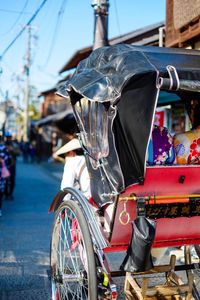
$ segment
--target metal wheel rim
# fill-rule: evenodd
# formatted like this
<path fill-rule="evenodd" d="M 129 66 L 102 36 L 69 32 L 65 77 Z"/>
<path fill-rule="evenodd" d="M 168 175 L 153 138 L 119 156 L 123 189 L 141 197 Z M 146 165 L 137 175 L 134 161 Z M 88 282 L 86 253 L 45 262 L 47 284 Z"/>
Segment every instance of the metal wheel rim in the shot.
<path fill-rule="evenodd" d="M 59 297 L 58 299 L 54 291 L 55 300 L 82 299 L 88 299 L 88 293 L 87 288 L 88 284 L 87 279 L 87 267 L 88 265 L 87 256 L 85 252 L 85 247 L 84 242 L 82 238 L 82 233 L 80 228 L 77 224 L 77 228 L 72 226 L 72 222 L 75 222 L 75 216 L 73 212 L 69 209 L 65 209 L 61 210 L 57 218 L 57 221 L 55 225 L 58 235 L 58 243 L 55 247 L 53 251 L 56 252 L 58 267 L 56 274 L 54 274 L 54 279 L 53 281 L 56 286 L 56 293 L 59 292 Z"/>

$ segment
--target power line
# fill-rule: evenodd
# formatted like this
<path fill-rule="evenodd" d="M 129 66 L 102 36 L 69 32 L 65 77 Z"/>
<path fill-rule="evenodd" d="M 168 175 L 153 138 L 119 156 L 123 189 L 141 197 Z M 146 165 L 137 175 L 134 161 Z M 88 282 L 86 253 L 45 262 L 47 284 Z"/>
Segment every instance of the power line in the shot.
<path fill-rule="evenodd" d="M 46 2 L 48 0 L 43 0 L 43 2 L 41 4 L 30 19 L 27 23 L 21 30 L 17 35 L 5 49 L 2 53 L 0 57 L 1 60 L 3 57 L 15 42 L 21 35 L 27 27 L 27 25 L 28 27 L 35 18 Z"/>
<path fill-rule="evenodd" d="M 17 14 L 22 13 L 20 11 L 10 10 L 4 9 L 0 9 L 0 11 L 9 13 L 13 13 Z M 24 14 L 31 14 L 31 12 L 24 12 Z"/>
<path fill-rule="evenodd" d="M 52 39 L 51 44 L 49 48 L 49 52 L 47 58 L 45 62 L 42 66 L 44 68 L 48 63 L 51 57 L 53 50 L 53 49 L 56 44 L 56 40 L 57 34 L 59 27 L 60 24 L 62 20 L 61 17 L 63 17 L 65 11 L 67 0 L 63 0 L 61 4 L 60 9 L 59 9 L 56 23 L 53 36 L 52 35 Z"/>
<path fill-rule="evenodd" d="M 23 8 L 22 9 L 19 14 L 19 15 L 13 24 L 9 29 L 8 31 L 0 35 L 2 36 L 8 34 L 15 26 L 21 17 L 24 13 L 26 7 L 28 3 L 28 0 L 26 0 L 26 1 Z"/>

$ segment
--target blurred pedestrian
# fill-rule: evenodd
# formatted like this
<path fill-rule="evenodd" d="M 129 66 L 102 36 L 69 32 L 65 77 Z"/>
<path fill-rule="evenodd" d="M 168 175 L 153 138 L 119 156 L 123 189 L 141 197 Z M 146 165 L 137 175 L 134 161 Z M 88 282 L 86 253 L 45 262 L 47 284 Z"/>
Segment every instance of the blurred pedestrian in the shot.
<path fill-rule="evenodd" d="M 31 162 L 31 163 L 35 163 L 36 161 L 36 141 L 32 140 L 34 141 L 31 141 L 29 148 L 29 154 Z"/>
<path fill-rule="evenodd" d="M 3 168 L 9 167 L 9 166 L 11 162 L 11 158 L 7 149 L 4 143 L 2 134 L 0 134 L 0 218 L 2 215 L 2 202 L 5 191 L 6 179 L 3 170 Z M 7 176 L 10 174 L 6 175 Z"/>
<path fill-rule="evenodd" d="M 11 200 L 13 200 L 13 193 L 15 186 L 16 168 L 16 164 L 17 156 L 21 154 L 18 144 L 13 141 L 13 138 L 11 133 L 10 132 L 6 132 L 5 139 L 6 137 L 5 144 L 6 146 L 9 154 L 10 156 L 10 160 L 11 160 L 9 165 L 10 177 L 6 179 L 5 194 L 5 198 Z"/>
<path fill-rule="evenodd" d="M 23 161 L 24 163 L 28 163 L 29 161 L 29 142 L 24 142 L 22 139 L 21 145 L 21 149 L 23 157 Z"/>

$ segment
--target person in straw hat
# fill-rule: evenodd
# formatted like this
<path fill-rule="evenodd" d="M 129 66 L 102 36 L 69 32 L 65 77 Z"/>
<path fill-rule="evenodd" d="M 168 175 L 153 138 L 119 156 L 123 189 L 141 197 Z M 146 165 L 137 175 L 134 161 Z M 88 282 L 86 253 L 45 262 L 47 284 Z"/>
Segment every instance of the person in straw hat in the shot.
<path fill-rule="evenodd" d="M 53 158 L 61 160 L 62 158 L 65 162 L 62 180 L 61 183 L 61 188 L 62 190 L 67 187 L 74 187 L 79 188 L 88 199 L 91 197 L 90 187 L 90 183 L 89 174 L 87 169 L 84 155 L 79 141 L 76 137 L 63 146 L 57 151 L 53 154 Z"/>

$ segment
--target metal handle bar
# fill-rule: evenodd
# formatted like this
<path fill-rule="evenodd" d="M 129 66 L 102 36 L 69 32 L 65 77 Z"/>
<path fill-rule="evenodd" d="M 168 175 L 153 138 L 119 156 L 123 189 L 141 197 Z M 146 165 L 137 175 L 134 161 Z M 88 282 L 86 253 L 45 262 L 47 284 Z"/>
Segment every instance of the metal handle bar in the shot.
<path fill-rule="evenodd" d="M 200 81 L 194 80 L 179 80 L 179 85 L 175 84 L 172 85 L 172 82 L 170 78 L 164 78 L 160 77 L 158 81 L 158 87 L 163 90 L 167 90 L 176 91 L 180 90 L 187 91 L 196 92 L 200 92 Z"/>
<path fill-rule="evenodd" d="M 142 198 L 145 200 L 149 201 L 150 200 L 163 200 L 172 199 L 176 200 L 181 199 L 181 200 L 183 199 L 187 200 L 193 198 L 200 198 L 200 194 L 188 194 L 190 195 L 185 194 L 183 195 L 160 195 L 144 196 L 145 197 L 141 196 L 131 195 L 132 196 L 119 197 L 119 201 L 126 201 L 124 202 L 131 201 L 136 201 Z"/>

